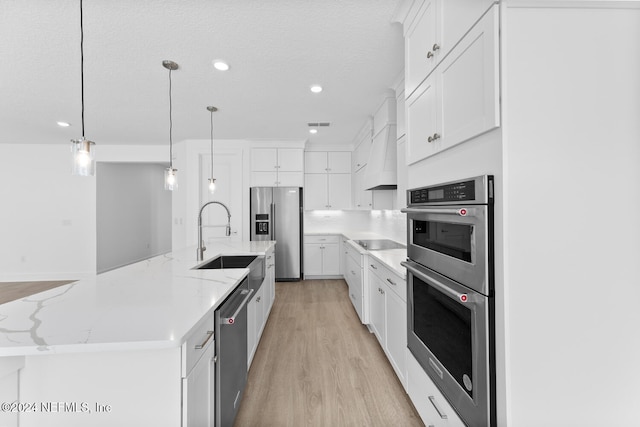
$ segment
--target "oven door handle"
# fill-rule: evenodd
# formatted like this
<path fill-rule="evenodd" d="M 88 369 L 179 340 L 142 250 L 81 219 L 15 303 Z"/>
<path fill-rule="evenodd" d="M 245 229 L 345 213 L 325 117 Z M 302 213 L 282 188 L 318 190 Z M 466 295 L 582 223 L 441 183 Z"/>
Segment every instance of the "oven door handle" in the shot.
<path fill-rule="evenodd" d="M 440 209 L 436 208 L 403 208 L 400 212 L 407 213 L 430 214 L 443 214 L 456 215 L 464 217 L 476 217 L 476 208 L 460 208 L 456 209 L 450 208 L 444 208 Z"/>
<path fill-rule="evenodd" d="M 459 302 L 465 303 L 471 300 L 471 296 L 465 293 L 460 293 L 455 291 L 441 282 L 426 271 L 418 264 L 412 261 L 404 261 L 400 264 L 408 269 L 408 271 L 422 280 L 427 282 L 438 290 Z"/>

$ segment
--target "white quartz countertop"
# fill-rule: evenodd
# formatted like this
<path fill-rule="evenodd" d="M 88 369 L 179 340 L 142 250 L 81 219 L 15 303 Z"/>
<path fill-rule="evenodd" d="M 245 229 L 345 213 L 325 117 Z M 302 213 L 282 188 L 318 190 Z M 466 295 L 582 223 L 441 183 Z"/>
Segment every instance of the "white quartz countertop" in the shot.
<path fill-rule="evenodd" d="M 398 276 L 406 280 L 406 268 L 400 263 L 407 260 L 407 253 L 406 249 L 390 249 L 388 250 L 384 250 L 368 251 L 369 255 L 374 257 L 394 271 Z"/>
<path fill-rule="evenodd" d="M 192 247 L 156 257 L 18 300 L 0 305 L 0 356 L 133 349 L 167 348 L 180 346 L 192 327 L 207 314 L 212 312 L 233 290 L 248 273 L 249 269 L 224 269 L 192 270 L 203 262 L 196 261 L 196 248 Z M 221 254 L 237 255 L 242 254 L 264 255 L 275 242 L 271 241 L 234 242 L 222 240 L 206 244 L 205 261 Z"/>

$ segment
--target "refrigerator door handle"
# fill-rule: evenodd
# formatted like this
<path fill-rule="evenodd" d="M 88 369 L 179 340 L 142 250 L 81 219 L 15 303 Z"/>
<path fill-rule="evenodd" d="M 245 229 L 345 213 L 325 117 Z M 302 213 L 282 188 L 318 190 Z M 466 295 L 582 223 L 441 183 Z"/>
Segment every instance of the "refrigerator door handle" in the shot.
<path fill-rule="evenodd" d="M 275 222 L 276 207 L 274 203 L 273 202 L 270 206 L 271 214 L 270 220 L 272 240 L 276 240 L 276 225 L 275 227 L 276 220 Z"/>

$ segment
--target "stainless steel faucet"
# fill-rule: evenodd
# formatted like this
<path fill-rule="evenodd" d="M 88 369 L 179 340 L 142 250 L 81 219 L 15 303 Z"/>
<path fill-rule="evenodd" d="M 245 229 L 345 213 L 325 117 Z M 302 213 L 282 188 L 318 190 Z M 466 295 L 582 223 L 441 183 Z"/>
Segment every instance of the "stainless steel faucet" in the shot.
<path fill-rule="evenodd" d="M 200 209 L 198 217 L 198 242 L 197 257 L 197 261 L 203 261 L 203 254 L 206 249 L 204 242 L 202 238 L 202 214 L 205 207 L 212 204 L 218 204 L 222 206 L 226 210 L 228 218 L 228 222 L 226 226 L 226 236 L 231 236 L 231 228 L 230 223 L 231 215 L 229 210 L 227 206 L 221 202 L 217 201 L 211 201 L 204 204 Z"/>

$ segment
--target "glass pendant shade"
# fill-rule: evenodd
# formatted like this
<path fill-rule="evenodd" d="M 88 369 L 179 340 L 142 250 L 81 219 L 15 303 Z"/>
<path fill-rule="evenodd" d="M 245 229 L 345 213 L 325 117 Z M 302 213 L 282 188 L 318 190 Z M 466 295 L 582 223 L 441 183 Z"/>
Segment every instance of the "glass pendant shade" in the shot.
<path fill-rule="evenodd" d="M 80 176 L 95 176 L 95 143 L 83 137 L 77 140 L 71 140 L 72 162 L 72 174 Z"/>
<path fill-rule="evenodd" d="M 170 167 L 166 169 L 165 170 L 164 176 L 165 178 L 164 182 L 165 180 L 164 189 L 167 190 L 172 191 L 178 188 L 177 171 L 178 170 L 171 167 Z"/>
<path fill-rule="evenodd" d="M 211 176 L 208 180 L 209 182 L 208 188 L 210 194 L 214 194 L 216 187 L 214 175 L 214 128 L 213 113 L 218 111 L 218 108 L 213 106 L 207 106 L 207 110 L 211 113 L 211 146 L 210 146 Z"/>

